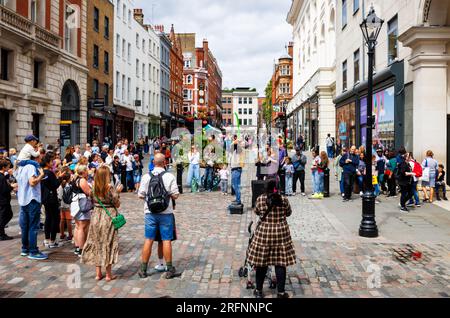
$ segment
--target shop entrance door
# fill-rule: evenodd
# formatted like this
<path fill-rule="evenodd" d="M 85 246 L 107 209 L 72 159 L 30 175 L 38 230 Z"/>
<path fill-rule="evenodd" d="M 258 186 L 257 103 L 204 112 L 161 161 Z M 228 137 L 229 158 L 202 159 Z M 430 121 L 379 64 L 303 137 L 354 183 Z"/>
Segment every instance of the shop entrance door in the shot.
<path fill-rule="evenodd" d="M 4 145 L 6 149 L 9 149 L 9 112 L 6 110 L 0 110 L 0 145 Z"/>

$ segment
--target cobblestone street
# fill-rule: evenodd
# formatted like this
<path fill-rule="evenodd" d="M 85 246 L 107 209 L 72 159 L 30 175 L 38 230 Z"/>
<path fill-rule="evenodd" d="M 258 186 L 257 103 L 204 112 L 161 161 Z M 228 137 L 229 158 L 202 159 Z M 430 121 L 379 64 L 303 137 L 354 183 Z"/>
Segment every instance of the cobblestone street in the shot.
<path fill-rule="evenodd" d="M 186 194 L 181 196 L 176 209 L 178 240 L 174 245 L 174 266 L 183 274 L 181 278 L 166 280 L 160 278 L 160 273 L 143 280 L 137 276 L 143 239 L 143 201 L 138 200 L 134 194 L 123 194 L 121 211 L 129 221 L 120 233 L 120 262 L 113 268 L 119 279 L 111 283 L 95 282 L 95 269 L 79 264 L 70 244 L 58 250 L 44 251 L 50 254 L 49 260 L 44 262 L 34 262 L 20 256 L 20 230 L 17 224 L 17 211 L 8 232 L 17 238 L 10 242 L 0 242 L 0 297 L 84 297 L 140 297 L 221 297 L 252 298 L 252 292 L 246 289 L 246 280 L 239 277 L 238 272 L 244 261 L 249 238 L 247 227 L 252 218 L 250 211 L 242 215 L 229 215 L 226 208 L 231 198 L 215 193 Z M 351 228 L 353 222 L 357 225 L 360 220 L 360 202 L 353 201 L 355 221 L 349 222 L 340 214 L 349 213 L 349 209 L 341 206 L 341 200 L 336 196 L 320 202 L 298 196 L 291 199 L 294 212 L 289 221 L 296 248 L 298 262 L 296 266 L 288 269 L 287 291 L 295 297 L 450 297 L 450 250 L 448 226 L 450 212 L 437 207 L 426 206 L 421 212 L 425 220 L 435 217 L 444 218 L 447 223 L 442 223 L 431 229 L 417 224 L 408 225 L 411 233 L 427 231 L 437 232 L 435 241 L 422 241 L 400 242 L 385 235 L 375 240 L 363 240 L 356 236 L 357 228 Z M 243 184 L 245 206 L 250 207 L 250 173 L 246 173 Z M 397 213 L 396 220 L 402 216 L 395 209 L 395 202 L 382 202 L 385 213 Z M 269 298 L 276 294 L 266 286 L 265 293 Z M 382 233 L 388 225 L 379 224 Z M 153 253 L 151 266 L 155 265 L 156 257 Z"/>

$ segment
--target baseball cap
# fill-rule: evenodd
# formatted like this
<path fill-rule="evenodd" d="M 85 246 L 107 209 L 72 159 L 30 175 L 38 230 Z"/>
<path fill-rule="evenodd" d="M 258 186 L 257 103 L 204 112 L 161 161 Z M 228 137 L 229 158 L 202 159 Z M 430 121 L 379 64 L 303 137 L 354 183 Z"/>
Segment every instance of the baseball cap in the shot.
<path fill-rule="evenodd" d="M 34 141 L 39 142 L 39 139 L 33 135 L 27 135 L 24 140 L 25 142 L 29 142 Z"/>

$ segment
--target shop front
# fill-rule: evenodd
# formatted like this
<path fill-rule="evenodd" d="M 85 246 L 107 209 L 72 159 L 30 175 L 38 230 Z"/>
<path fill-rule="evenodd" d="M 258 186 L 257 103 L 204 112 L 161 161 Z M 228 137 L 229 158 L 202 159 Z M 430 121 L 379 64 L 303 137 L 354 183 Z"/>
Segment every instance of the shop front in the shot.
<path fill-rule="evenodd" d="M 136 141 L 140 139 L 143 139 L 148 136 L 148 126 L 149 124 L 148 117 L 141 115 L 136 114 L 136 116 L 134 126 L 134 139 L 132 140 Z"/>
<path fill-rule="evenodd" d="M 124 138 L 128 139 L 128 141 L 132 141 L 134 136 L 134 125 L 135 111 L 120 106 L 116 106 L 117 111 L 115 128 L 116 140 Z"/>
<path fill-rule="evenodd" d="M 409 144 L 405 137 L 405 126 L 409 125 L 405 117 L 405 92 L 403 62 L 396 62 L 386 69 L 377 73 L 374 77 L 374 81 L 373 108 L 372 112 L 374 117 L 373 134 L 373 141 L 377 146 L 381 146 L 386 149 L 397 149 L 403 146 L 411 149 Z M 343 94 L 335 99 L 336 107 L 336 136 L 344 146 L 366 146 L 368 117 L 367 114 L 367 81 L 355 86 L 354 89 Z"/>

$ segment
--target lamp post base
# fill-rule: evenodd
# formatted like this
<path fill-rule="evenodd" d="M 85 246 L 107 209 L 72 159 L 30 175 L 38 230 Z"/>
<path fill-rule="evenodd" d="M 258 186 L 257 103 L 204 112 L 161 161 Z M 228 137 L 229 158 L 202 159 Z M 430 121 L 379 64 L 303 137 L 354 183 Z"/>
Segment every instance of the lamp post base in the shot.
<path fill-rule="evenodd" d="M 371 238 L 377 238 L 379 233 L 378 234 L 378 229 L 375 218 L 375 203 L 376 197 L 374 193 L 370 191 L 364 193 L 363 198 L 363 208 L 362 206 L 363 214 L 363 218 L 360 226 L 359 233 L 360 237 Z"/>

